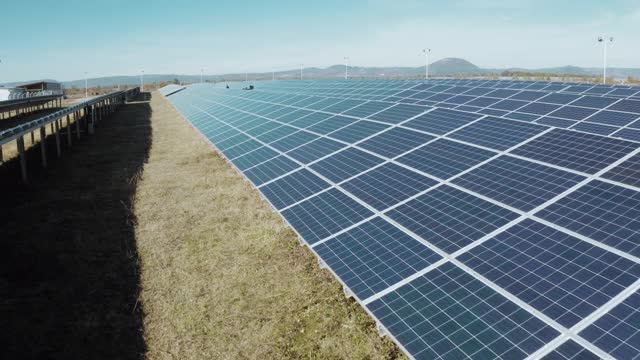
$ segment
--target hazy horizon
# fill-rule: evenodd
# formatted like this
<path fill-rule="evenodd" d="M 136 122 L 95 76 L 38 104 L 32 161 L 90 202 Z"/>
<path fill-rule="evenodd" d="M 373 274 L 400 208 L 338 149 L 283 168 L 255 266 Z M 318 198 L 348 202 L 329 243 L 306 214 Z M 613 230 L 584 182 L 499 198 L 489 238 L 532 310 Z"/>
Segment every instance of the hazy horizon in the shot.
<path fill-rule="evenodd" d="M 139 75 L 142 70 L 149 74 L 199 74 L 202 68 L 206 74 L 282 71 L 304 67 L 325 67 L 342 63 L 344 56 L 349 56 L 351 65 L 367 67 L 416 67 L 424 64 L 423 47 L 432 48 L 430 62 L 452 57 L 465 59 L 483 68 L 548 68 L 568 65 L 595 68 L 602 66 L 602 45 L 595 41 L 598 35 L 614 36 L 608 55 L 608 68 L 640 68 L 640 51 L 634 46 L 640 23 L 640 4 L 631 0 L 618 0 L 602 3 L 597 1 L 503 0 L 458 0 L 447 2 L 408 0 L 380 0 L 343 2 L 331 0 L 320 3 L 310 3 L 285 0 L 266 2 L 248 1 L 244 2 L 191 0 L 179 4 L 167 0 L 130 2 L 117 0 L 106 3 L 89 3 L 78 0 L 66 0 L 54 3 L 39 0 L 27 3 L 13 2 L 4 5 L 3 21 L 7 29 L 0 58 L 0 83 L 47 78 L 68 81 L 90 78 Z M 24 27 L 24 18 L 42 25 Z"/>

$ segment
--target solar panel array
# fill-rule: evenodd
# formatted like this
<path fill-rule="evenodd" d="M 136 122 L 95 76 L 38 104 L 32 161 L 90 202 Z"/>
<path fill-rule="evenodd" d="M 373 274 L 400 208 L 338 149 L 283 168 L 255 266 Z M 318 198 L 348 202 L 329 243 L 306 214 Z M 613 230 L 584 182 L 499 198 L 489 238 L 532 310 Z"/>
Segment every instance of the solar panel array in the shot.
<path fill-rule="evenodd" d="M 185 89 L 186 87 L 181 85 L 173 84 L 169 84 L 165 86 L 159 89 L 158 88 L 159 93 L 166 97 Z"/>
<path fill-rule="evenodd" d="M 352 295 L 378 323 L 381 331 L 394 339 L 407 354 L 416 359 L 505 358 L 585 359 L 594 358 L 640 359 L 640 179 L 640 142 L 620 132 L 633 130 L 640 117 L 636 88 L 555 83 L 474 80 L 378 81 L 261 81 L 254 91 L 225 90 L 209 85 L 194 85 L 168 98 L 176 108 L 257 189 Z M 605 136 L 583 125 L 595 115 L 615 129 Z M 519 109 L 529 106 L 544 108 L 554 116 L 538 115 L 527 119 Z M 545 117 L 576 122 L 567 129 L 564 122 L 539 121 Z M 471 102 L 485 105 L 477 109 L 460 107 Z"/>

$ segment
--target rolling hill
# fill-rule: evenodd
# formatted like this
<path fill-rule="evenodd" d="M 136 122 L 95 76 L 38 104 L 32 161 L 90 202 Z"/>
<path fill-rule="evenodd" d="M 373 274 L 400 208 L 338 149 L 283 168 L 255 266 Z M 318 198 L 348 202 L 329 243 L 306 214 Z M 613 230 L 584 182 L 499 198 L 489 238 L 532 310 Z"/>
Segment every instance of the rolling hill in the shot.
<path fill-rule="evenodd" d="M 562 75 L 597 76 L 602 72 L 602 68 L 584 68 L 573 66 L 533 69 L 518 68 L 500 69 L 489 69 L 481 68 L 466 60 L 458 58 L 445 58 L 430 64 L 430 75 L 439 76 L 465 75 L 463 76 L 498 74 L 506 70 L 515 72 L 546 73 Z M 371 67 L 349 66 L 349 77 L 365 77 L 369 78 L 378 77 L 390 78 L 404 76 L 422 76 L 425 70 L 424 66 L 412 67 Z M 111 87 L 121 85 L 135 85 L 140 83 L 140 76 L 113 76 L 88 79 L 89 86 Z M 339 78 L 344 76 L 344 65 L 335 65 L 325 68 L 312 67 L 303 69 L 303 78 Z M 200 75 L 168 74 L 146 74 L 144 77 L 145 83 L 153 83 L 177 81 L 187 83 L 200 82 Z M 271 79 L 274 74 L 277 79 L 297 79 L 300 75 L 300 69 L 294 69 L 278 72 L 250 73 L 246 76 L 250 79 Z M 640 79 L 640 68 L 608 68 L 608 76 L 625 79 L 629 76 Z M 203 77 L 205 81 L 242 80 L 246 77 L 244 73 L 232 73 L 217 75 L 207 75 Z M 84 88 L 84 79 L 79 80 L 66 81 L 62 84 L 68 88 L 73 87 Z M 10 86 L 30 82 L 30 81 L 9 83 L 3 85 Z"/>

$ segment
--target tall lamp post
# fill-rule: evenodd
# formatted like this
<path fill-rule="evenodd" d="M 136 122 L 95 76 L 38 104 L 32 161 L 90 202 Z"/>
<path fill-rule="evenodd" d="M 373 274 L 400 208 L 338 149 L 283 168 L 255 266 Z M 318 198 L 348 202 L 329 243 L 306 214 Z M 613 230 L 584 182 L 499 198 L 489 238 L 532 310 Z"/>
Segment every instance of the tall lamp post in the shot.
<path fill-rule="evenodd" d="M 85 88 L 85 101 L 88 97 L 88 82 L 87 77 L 88 73 L 86 72 L 84 72 Z"/>
<path fill-rule="evenodd" d="M 141 82 L 141 92 L 144 92 L 144 70 L 142 70 L 141 73 L 141 78 L 140 76 Z"/>
<path fill-rule="evenodd" d="M 603 43 L 603 84 L 606 84 L 606 79 L 607 59 L 607 43 L 609 42 L 613 42 L 613 37 L 610 37 L 607 39 L 601 36 L 597 38 L 598 42 Z"/>
<path fill-rule="evenodd" d="M 345 80 L 349 79 L 348 78 L 348 65 L 349 57 L 347 56 L 344 57 L 345 63 Z"/>
<path fill-rule="evenodd" d="M 424 49 L 422 50 L 425 55 L 425 79 L 428 79 L 429 75 L 429 54 L 431 51 L 431 49 Z"/>

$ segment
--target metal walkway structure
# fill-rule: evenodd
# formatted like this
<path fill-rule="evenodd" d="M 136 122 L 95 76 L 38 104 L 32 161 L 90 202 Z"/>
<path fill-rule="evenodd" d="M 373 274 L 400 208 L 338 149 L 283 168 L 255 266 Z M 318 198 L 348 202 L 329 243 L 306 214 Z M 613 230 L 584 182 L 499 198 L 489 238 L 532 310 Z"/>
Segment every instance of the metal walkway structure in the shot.
<path fill-rule="evenodd" d="M 63 120 L 66 120 L 65 132 L 67 143 L 71 145 L 74 130 L 75 138 L 80 139 L 82 131 L 93 135 L 97 124 L 121 105 L 140 93 L 140 88 L 135 88 L 113 92 L 78 104 L 0 132 L 0 163 L 4 162 L 3 158 L 2 147 L 9 142 L 16 140 L 17 147 L 20 164 L 22 181 L 27 184 L 28 180 L 26 153 L 24 137 L 31 134 L 32 144 L 34 140 L 33 133 L 40 131 L 42 163 L 43 167 L 47 168 L 47 155 L 44 140 L 46 136 L 46 126 L 51 125 L 51 131 L 55 136 L 57 156 L 61 157 L 61 135 L 63 128 Z M 57 94 L 54 98 L 61 99 Z M 48 99 L 47 102 L 57 99 Z"/>

